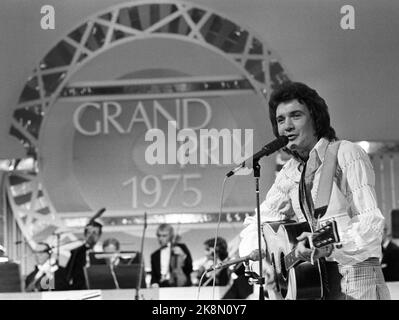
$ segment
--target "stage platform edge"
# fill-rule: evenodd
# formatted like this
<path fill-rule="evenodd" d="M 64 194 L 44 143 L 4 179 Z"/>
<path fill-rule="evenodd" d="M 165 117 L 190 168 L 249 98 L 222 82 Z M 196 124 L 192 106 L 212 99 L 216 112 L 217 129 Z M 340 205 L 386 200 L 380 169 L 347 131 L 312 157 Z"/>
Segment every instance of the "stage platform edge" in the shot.
<path fill-rule="evenodd" d="M 116 289 L 112 290 L 90 290 L 60 291 L 38 292 L 26 293 L 22 292 L 18 293 L 14 292 L 6 293 L 0 293 L 0 300 L 136 300 L 136 293 L 135 289 Z M 141 289 L 139 292 L 139 300 L 213 300 L 213 287 L 202 287 L 198 296 L 198 287 L 175 287 L 173 288 L 153 288 Z M 390 291 L 392 300 L 399 300 L 399 281 L 397 282 L 388 282 L 387 284 Z M 215 300 L 220 300 L 229 287 L 224 287 L 216 286 L 214 296 Z M 249 298 L 249 300 L 257 300 L 256 290 Z"/>

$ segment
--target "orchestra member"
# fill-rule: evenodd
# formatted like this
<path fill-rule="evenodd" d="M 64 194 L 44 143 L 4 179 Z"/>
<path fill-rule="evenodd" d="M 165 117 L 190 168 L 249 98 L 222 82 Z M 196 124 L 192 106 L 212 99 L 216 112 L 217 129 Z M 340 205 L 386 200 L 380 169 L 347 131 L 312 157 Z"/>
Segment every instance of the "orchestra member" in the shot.
<path fill-rule="evenodd" d="M 47 291 L 55 288 L 50 287 L 53 285 L 54 273 L 56 270 L 56 266 L 53 266 L 51 262 L 51 256 L 52 250 L 49 244 L 43 242 L 39 242 L 34 250 L 36 263 L 34 270 L 25 278 L 25 292 L 40 291 Z"/>
<path fill-rule="evenodd" d="M 382 270 L 384 275 L 385 281 L 389 282 L 394 281 L 399 281 L 399 246 L 393 242 L 392 236 L 388 231 L 387 225 L 384 228 L 384 234 L 382 244 L 382 262 L 381 260 Z"/>
<path fill-rule="evenodd" d="M 175 242 L 174 228 L 170 224 L 165 223 L 160 225 L 157 230 L 156 234 L 159 242 L 160 248 L 151 254 L 151 286 L 154 287 L 161 286 L 159 287 L 180 286 L 191 286 L 191 273 L 193 269 L 192 264 L 192 259 L 190 251 L 184 243 Z"/>
<path fill-rule="evenodd" d="M 102 245 L 104 254 L 105 253 L 115 253 L 115 255 L 106 260 L 107 264 L 111 264 L 114 266 L 132 264 L 139 264 L 140 262 L 140 253 L 137 253 L 135 256 L 131 257 L 131 256 L 127 254 L 125 255 L 121 254 L 120 249 L 120 243 L 117 239 L 113 238 L 109 238 L 105 240 L 104 241 Z"/>
<path fill-rule="evenodd" d="M 65 268 L 59 268 L 56 273 L 55 284 L 57 290 L 82 290 L 87 289 L 86 278 L 85 279 L 84 269 L 88 264 L 88 254 L 99 240 L 102 234 L 102 223 L 97 219 L 91 219 L 84 229 L 84 243 L 77 248 L 71 250 L 71 255 Z"/>
<path fill-rule="evenodd" d="M 208 269 L 214 265 L 215 259 L 215 238 L 211 238 L 204 241 L 205 259 L 202 265 L 198 268 L 197 277 L 200 280 L 202 277 L 201 285 L 209 286 L 213 284 L 213 272 L 209 272 L 205 275 L 202 274 Z M 221 237 L 218 237 L 216 243 L 216 265 L 225 261 L 228 257 L 228 245 L 225 239 Z M 220 286 L 224 286 L 228 284 L 230 279 L 230 273 L 228 267 L 216 270 L 215 285 Z"/>

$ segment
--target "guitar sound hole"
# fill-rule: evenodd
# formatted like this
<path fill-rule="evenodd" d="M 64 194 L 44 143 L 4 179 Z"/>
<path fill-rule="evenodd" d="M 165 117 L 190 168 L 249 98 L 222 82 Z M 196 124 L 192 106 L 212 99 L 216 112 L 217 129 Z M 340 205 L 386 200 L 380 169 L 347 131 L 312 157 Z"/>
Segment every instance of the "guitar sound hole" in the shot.
<path fill-rule="evenodd" d="M 280 277 L 279 281 L 280 287 L 280 292 L 283 298 L 285 299 L 286 296 L 288 291 L 288 273 L 286 269 L 286 267 L 284 259 L 284 254 L 282 251 L 280 254 L 280 269 L 281 267 L 280 273 Z"/>
<path fill-rule="evenodd" d="M 275 274 L 277 274 L 276 271 L 276 266 L 274 252 L 271 256 L 271 258 L 273 269 L 275 272 Z M 280 282 L 278 278 L 276 280 L 277 291 L 280 291 L 280 287 L 279 282 Z"/>
<path fill-rule="evenodd" d="M 282 254 L 281 252 L 280 257 L 281 273 L 283 277 L 284 280 L 286 281 L 288 277 L 287 269 L 286 268 L 284 257 L 285 257 L 283 252 Z"/>

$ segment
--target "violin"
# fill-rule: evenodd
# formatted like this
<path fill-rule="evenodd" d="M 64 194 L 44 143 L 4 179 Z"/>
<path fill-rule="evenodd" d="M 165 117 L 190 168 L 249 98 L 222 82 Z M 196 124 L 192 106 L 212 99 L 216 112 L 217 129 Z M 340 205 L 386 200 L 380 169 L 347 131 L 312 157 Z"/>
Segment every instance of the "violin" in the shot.
<path fill-rule="evenodd" d="M 184 273 L 183 269 L 186 257 L 183 256 L 179 254 L 174 253 L 174 248 L 179 246 L 176 245 L 180 240 L 181 239 L 179 235 L 176 235 L 173 240 L 171 244 L 171 254 L 170 265 L 171 269 L 169 282 L 170 286 L 174 286 L 179 287 L 186 286 L 188 283 L 188 278 L 186 274 Z"/>

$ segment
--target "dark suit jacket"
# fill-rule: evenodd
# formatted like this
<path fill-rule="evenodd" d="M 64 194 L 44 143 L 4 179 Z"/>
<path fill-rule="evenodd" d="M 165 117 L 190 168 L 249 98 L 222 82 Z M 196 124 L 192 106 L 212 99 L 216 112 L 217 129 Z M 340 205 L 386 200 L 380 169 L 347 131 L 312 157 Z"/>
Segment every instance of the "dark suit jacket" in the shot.
<path fill-rule="evenodd" d="M 382 270 L 386 281 L 399 281 L 399 248 L 396 244 L 391 241 L 390 241 L 388 245 L 385 249 L 383 247 L 383 257 L 381 263 L 382 267 L 383 266 Z"/>
<path fill-rule="evenodd" d="M 55 276 L 55 286 L 56 290 L 83 290 L 87 289 L 85 276 L 84 273 L 84 268 L 86 265 L 86 253 L 88 249 L 85 244 L 75 249 L 71 250 L 71 255 L 67 265 L 65 268 L 60 268 L 56 271 Z"/>
<path fill-rule="evenodd" d="M 222 269 L 217 271 L 215 279 L 216 280 L 215 283 L 216 286 L 225 286 L 229 284 L 230 278 L 230 274 L 228 269 L 226 268 Z M 201 285 L 205 285 L 206 282 L 207 283 L 206 286 L 213 286 L 213 273 L 209 278 L 206 274 L 202 279 Z M 198 276 L 202 277 L 202 273 Z M 211 281 L 210 279 L 211 277 Z"/>
<path fill-rule="evenodd" d="M 243 264 L 244 263 L 241 263 L 235 267 L 234 273 L 238 276 L 233 282 L 233 283 L 221 299 L 247 299 L 249 295 L 253 293 L 254 286 L 249 284 L 248 281 L 248 277 L 245 276 L 245 268 Z"/>
<path fill-rule="evenodd" d="M 151 254 L 151 284 L 156 283 L 160 284 L 160 286 L 168 286 L 168 283 L 161 283 L 161 248 Z M 193 271 L 191 254 L 189 250 L 185 244 L 181 243 L 174 244 L 180 247 L 187 256 L 184 262 L 182 269 L 188 280 L 187 286 L 191 286 L 192 282 L 191 281 L 191 272 Z"/>

